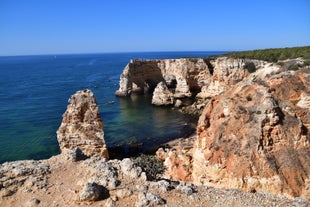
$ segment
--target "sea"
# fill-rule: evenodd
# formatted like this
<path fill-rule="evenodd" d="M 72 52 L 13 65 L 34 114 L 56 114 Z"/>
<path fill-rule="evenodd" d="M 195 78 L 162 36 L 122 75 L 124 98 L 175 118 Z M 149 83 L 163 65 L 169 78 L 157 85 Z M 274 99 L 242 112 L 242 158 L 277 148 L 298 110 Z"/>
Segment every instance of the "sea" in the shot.
<path fill-rule="evenodd" d="M 8 161 L 31 159 L 44 159 L 59 154 L 56 132 L 62 120 L 62 116 L 66 109 L 70 96 L 79 90 L 86 89 L 92 90 L 99 105 L 100 114 L 103 120 L 105 141 L 108 147 L 112 149 L 123 149 L 121 153 L 127 153 L 132 145 L 138 147 L 143 152 L 153 148 L 173 139 L 181 137 L 195 130 L 195 119 L 169 107 L 156 107 L 151 105 L 151 95 L 124 97 L 118 97 L 114 95 L 119 86 L 119 78 L 126 64 L 132 59 L 157 59 L 191 57 L 204 57 L 224 53 L 219 51 L 213 52 L 157 52 L 113 53 L 92 54 L 54 55 L 12 56 L 0 56 L 0 163 Z"/>

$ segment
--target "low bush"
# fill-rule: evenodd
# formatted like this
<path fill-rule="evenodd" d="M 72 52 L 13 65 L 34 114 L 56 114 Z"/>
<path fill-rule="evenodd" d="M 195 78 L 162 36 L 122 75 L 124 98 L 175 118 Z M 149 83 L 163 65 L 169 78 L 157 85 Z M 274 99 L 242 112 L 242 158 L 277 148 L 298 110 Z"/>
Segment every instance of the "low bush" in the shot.
<path fill-rule="evenodd" d="M 155 180 L 159 178 L 164 172 L 165 169 L 163 163 L 156 158 L 157 157 L 153 155 L 149 155 L 141 154 L 140 156 L 134 159 L 134 163 L 138 166 L 142 168 L 142 169 L 146 174 L 148 179 L 151 180 Z"/>
<path fill-rule="evenodd" d="M 303 47 L 282 48 L 275 48 L 259 50 L 244 51 L 238 52 L 232 52 L 224 54 L 222 55 L 225 56 L 236 58 L 255 59 L 276 62 L 279 60 L 292 59 L 300 57 L 302 57 L 307 60 L 309 56 L 310 58 L 310 46 L 305 46 Z"/>
<path fill-rule="evenodd" d="M 256 67 L 254 63 L 252 62 L 246 62 L 243 67 L 245 69 L 250 73 L 252 73 L 256 71 Z"/>

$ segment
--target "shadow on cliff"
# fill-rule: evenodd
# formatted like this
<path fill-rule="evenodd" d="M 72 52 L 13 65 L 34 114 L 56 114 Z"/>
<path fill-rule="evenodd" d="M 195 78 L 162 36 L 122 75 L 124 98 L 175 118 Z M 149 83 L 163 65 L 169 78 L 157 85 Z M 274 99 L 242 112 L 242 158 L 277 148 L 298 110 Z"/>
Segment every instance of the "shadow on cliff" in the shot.
<path fill-rule="evenodd" d="M 157 142 L 158 143 L 154 143 L 147 140 L 144 142 L 131 143 L 117 146 L 108 147 L 108 148 L 110 159 L 120 159 L 140 156 L 142 154 L 150 155 L 154 155 L 155 153 L 159 148 L 168 145 L 165 143 L 178 138 L 174 138 L 170 137 Z M 188 137 L 196 132 L 196 129 L 191 127 L 184 127 L 182 130 L 183 137 Z"/>

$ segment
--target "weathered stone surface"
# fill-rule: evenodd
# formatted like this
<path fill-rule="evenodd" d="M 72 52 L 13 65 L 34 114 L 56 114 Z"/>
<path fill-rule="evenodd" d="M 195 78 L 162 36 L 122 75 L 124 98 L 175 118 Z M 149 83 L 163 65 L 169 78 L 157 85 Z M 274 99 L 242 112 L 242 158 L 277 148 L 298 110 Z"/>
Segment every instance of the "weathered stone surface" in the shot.
<path fill-rule="evenodd" d="M 182 106 L 183 103 L 182 102 L 180 99 L 178 99 L 175 101 L 175 105 L 174 106 L 178 108 Z"/>
<path fill-rule="evenodd" d="M 194 193 L 195 193 L 194 185 L 190 184 L 180 183 L 176 188 L 176 190 L 180 191 L 180 192 L 185 194 L 188 195 L 188 196 L 193 194 Z"/>
<path fill-rule="evenodd" d="M 196 183 L 204 183 L 221 187 L 235 187 L 249 190 L 254 189 L 259 190 L 263 189 L 275 193 L 282 193 L 292 196 L 298 196 L 302 195 L 305 188 L 305 180 L 309 179 L 310 173 L 310 164 L 304 160 L 310 158 L 309 137 L 309 130 L 304 123 L 309 124 L 309 118 L 307 114 L 299 118 L 295 115 L 287 112 L 282 108 L 290 102 L 287 98 L 294 94 L 297 101 L 301 92 L 295 92 L 294 87 L 302 88 L 307 91 L 309 90 L 309 82 L 297 83 L 298 76 L 284 77 L 285 80 L 278 79 L 269 81 L 270 87 L 248 80 L 238 84 L 234 87 L 219 96 L 214 97 L 207 105 L 202 114 L 199 120 L 197 131 L 198 136 L 195 146 L 193 156 L 193 181 Z M 281 87 L 285 87 L 287 92 L 282 91 Z M 286 85 L 291 83 L 291 89 Z M 309 109 L 303 112 L 309 113 Z M 286 98 L 281 98 L 286 94 Z"/>
<path fill-rule="evenodd" d="M 27 202 L 27 206 L 31 207 L 38 206 L 40 204 L 40 200 L 35 198 L 32 199 Z"/>
<path fill-rule="evenodd" d="M 139 178 L 142 172 L 142 169 L 139 167 L 135 166 L 135 165 L 132 161 L 131 159 L 127 158 L 126 158 L 122 160 L 120 164 L 122 172 L 126 175 L 132 178 L 136 178 L 135 179 Z"/>
<path fill-rule="evenodd" d="M 111 190 L 116 188 L 120 183 L 118 179 L 118 170 L 116 169 L 120 168 L 119 164 L 120 163 L 111 161 L 107 161 L 103 158 L 94 157 L 84 161 L 84 165 L 88 168 L 92 169 L 90 170 L 89 174 L 92 178 L 90 180 L 99 184 Z"/>
<path fill-rule="evenodd" d="M 80 148 L 76 147 L 74 149 L 70 150 L 65 150 L 66 152 L 67 159 L 68 159 L 74 162 L 82 160 L 87 158 L 87 156 L 83 154 L 82 150 Z"/>
<path fill-rule="evenodd" d="M 251 193 L 235 189 L 218 189 L 210 186 L 202 185 L 194 185 L 166 179 L 155 181 L 149 181 L 133 178 L 123 173 L 120 166 L 121 160 L 111 160 L 107 161 L 101 157 L 91 157 L 82 162 L 73 162 L 67 159 L 66 154 L 60 154 L 47 160 L 34 162 L 35 167 L 28 161 L 20 161 L 18 165 L 22 165 L 35 170 L 21 170 L 26 173 L 18 173 L 15 175 L 28 175 L 26 179 L 35 174 L 44 174 L 46 170 L 40 170 L 40 165 L 49 165 L 49 172 L 46 174 L 47 180 L 40 176 L 36 176 L 35 182 L 39 182 L 45 180 L 44 188 L 39 188 L 34 185 L 28 185 L 28 180 L 22 186 L 18 187 L 18 191 L 6 197 L 0 198 L 0 206 L 26 206 L 30 205 L 47 206 L 132 206 L 156 206 L 160 205 L 169 206 L 279 206 L 309 206 L 309 201 L 303 198 L 288 199 L 282 195 L 275 195 L 262 191 Z M 118 188 L 108 190 L 102 185 L 100 180 L 108 176 L 121 180 Z M 7 164 L 1 164 L 0 168 L 5 165 L 4 171 L 1 171 L 1 179 L 3 175 L 13 177 L 12 171 L 15 169 Z M 0 192 L 8 189 L 0 185 Z M 128 166 L 136 167 L 128 163 Z M 15 161 L 13 166 L 17 167 Z M 27 174 L 31 171 L 31 175 Z"/>
<path fill-rule="evenodd" d="M 126 189 L 122 189 L 117 191 L 116 193 L 117 197 L 121 199 L 127 197 L 131 196 L 133 193 L 133 191 L 127 188 Z"/>
<path fill-rule="evenodd" d="M 34 161 L 31 160 L 27 161 L 23 161 L 7 162 L 0 165 L 0 197 L 12 196 L 14 194 L 19 190 L 23 189 L 25 191 L 32 191 L 29 189 L 46 189 L 48 186 L 47 177 L 50 172 L 50 166 L 46 162 L 42 161 Z"/>
<path fill-rule="evenodd" d="M 67 149 L 71 150 L 77 147 L 82 150 L 83 154 L 87 156 L 100 156 L 108 158 L 108 151 L 105 142 L 104 138 L 103 125 L 99 112 L 98 106 L 94 96 L 91 91 L 86 89 L 76 92 L 69 100 L 69 104 L 65 113 L 64 113 L 62 122 L 57 132 L 57 137 L 61 151 Z"/>
<path fill-rule="evenodd" d="M 211 79 L 211 73 L 207 61 L 201 58 L 183 58 L 179 59 L 148 60 L 145 61 L 141 60 L 132 60 L 125 68 L 120 77 L 120 88 L 117 90 L 116 95 L 123 96 L 129 95 L 133 92 L 153 92 L 158 83 L 163 81 L 167 83 L 168 87 L 174 89 L 174 97 L 188 97 L 199 92 L 202 86 L 208 84 Z"/>
<path fill-rule="evenodd" d="M 136 204 L 137 207 L 143 207 L 152 206 L 163 205 L 167 202 L 159 196 L 152 193 L 139 193 L 138 198 L 138 200 Z"/>
<path fill-rule="evenodd" d="M 109 197 L 109 193 L 107 189 L 106 189 L 102 186 L 99 185 L 95 183 L 87 183 L 84 187 L 80 193 L 79 197 L 81 201 L 94 201 L 98 200 L 102 198 L 102 199 L 107 198 Z"/>
<path fill-rule="evenodd" d="M 202 96 L 212 98 L 205 101 L 206 105 L 200 118 L 197 129 L 197 137 L 195 143 L 191 146 L 176 146 L 172 149 L 162 149 L 157 152 L 157 156 L 165 163 L 165 177 L 172 179 L 227 188 L 240 188 L 252 192 L 259 190 L 265 190 L 276 194 L 280 193 L 290 196 L 301 196 L 310 199 L 310 163 L 305 161 L 310 158 L 310 114 L 308 104 L 308 95 L 310 91 L 310 72 L 306 69 L 298 71 L 286 71 L 273 64 L 261 61 L 253 61 L 257 68 L 256 72 L 249 74 L 243 69 L 244 61 L 224 58 L 217 58 L 214 63 L 213 78 L 209 86 L 217 81 L 222 90 L 210 90 Z M 192 105 L 195 111 L 198 105 Z"/>
<path fill-rule="evenodd" d="M 164 82 L 159 82 L 161 83 L 158 83 L 153 93 L 152 102 L 153 105 L 159 105 L 157 106 L 166 105 L 172 105 L 174 101 L 173 94 L 174 93 L 170 92 L 167 86 Z"/>

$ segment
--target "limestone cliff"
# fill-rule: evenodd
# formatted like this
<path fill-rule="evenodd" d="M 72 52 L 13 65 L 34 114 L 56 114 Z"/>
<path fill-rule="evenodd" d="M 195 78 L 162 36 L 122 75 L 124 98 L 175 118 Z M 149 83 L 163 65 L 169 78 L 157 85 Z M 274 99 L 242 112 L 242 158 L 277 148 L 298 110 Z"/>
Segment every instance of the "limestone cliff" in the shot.
<path fill-rule="evenodd" d="M 213 59 L 205 58 L 188 58 L 174 59 L 152 60 L 133 60 L 129 63 L 128 63 L 120 77 L 120 86 L 116 93 L 119 96 L 128 96 L 132 93 L 144 93 L 148 92 L 152 93 L 156 87 L 160 82 L 164 83 L 171 93 L 170 98 L 165 102 L 155 104 L 157 105 L 166 105 L 171 104 L 172 99 L 174 103 L 179 98 L 190 97 L 205 98 L 209 98 L 222 93 L 232 86 L 240 81 L 249 75 L 248 71 L 243 68 L 244 64 L 250 60 L 222 57 Z M 271 68 L 270 64 L 265 61 L 252 60 L 258 69 Z M 277 71 L 280 67 L 275 65 L 272 71 L 262 70 L 264 73 L 258 74 L 261 78 L 273 71 Z M 153 95 L 158 96 L 158 93 Z"/>
<path fill-rule="evenodd" d="M 87 156 L 101 156 L 107 158 L 109 157 L 107 148 L 105 144 L 102 120 L 100 116 L 98 107 L 97 103 L 93 94 L 90 90 L 81 90 L 72 95 L 69 100 L 69 104 L 65 113 L 64 113 L 62 122 L 57 132 L 57 137 L 61 151 L 71 150 L 77 147 Z"/>
<path fill-rule="evenodd" d="M 197 137 L 192 148 L 184 148 L 166 152 L 164 157 L 167 168 L 166 174 L 169 178 L 227 188 L 239 188 L 253 192 L 264 190 L 274 193 L 279 193 L 294 197 L 301 196 L 310 199 L 310 187 L 309 183 L 310 177 L 310 113 L 309 109 L 310 79 L 310 73 L 308 68 L 297 71 L 284 71 L 278 66 L 267 63 L 261 67 L 254 73 L 248 75 L 235 83 L 222 81 L 224 90 L 220 95 L 213 96 L 207 104 L 199 120 L 197 130 Z M 234 74 L 230 72 L 225 74 Z"/>
<path fill-rule="evenodd" d="M 310 166 L 308 161 L 310 157 L 309 135 L 302 119 L 294 114 L 287 113 L 284 109 L 279 106 L 279 101 L 268 87 L 255 83 L 249 81 L 238 84 L 238 85 L 220 96 L 214 97 L 204 110 L 202 115 L 199 120 L 197 131 L 198 136 L 194 146 L 193 159 L 193 181 L 196 183 L 206 183 L 224 187 L 235 187 L 253 191 L 264 189 L 274 193 L 283 193 L 293 196 L 300 196 L 305 188 L 305 181 L 309 179 L 310 173 Z"/>
<path fill-rule="evenodd" d="M 165 179 L 154 181 L 149 180 L 146 172 L 134 160 L 126 158 L 122 160 L 106 160 L 108 155 L 103 137 L 102 121 L 99 115 L 97 104 L 92 92 L 88 90 L 79 91 L 71 97 L 61 125 L 57 132 L 57 136 L 62 153 L 47 160 L 6 162 L 0 165 L 0 206 L 155 206 L 159 205 L 174 206 L 309 206 L 310 192 L 310 151 L 309 147 L 310 117 L 309 107 L 310 93 L 310 72 L 308 68 L 297 71 L 284 71 L 270 63 L 254 62 L 258 70 L 254 73 L 250 74 L 242 70 L 243 61 L 224 58 L 209 61 L 206 73 L 210 73 L 209 85 L 219 80 L 219 90 L 209 90 L 206 84 L 204 97 L 210 97 L 199 120 L 196 136 L 181 141 L 179 145 L 171 149 L 160 150 L 156 153 L 167 165 L 166 176 L 173 179 L 207 185 L 198 185 Z M 160 81 L 153 85 L 158 100 L 168 100 L 172 96 L 167 89 L 176 88 L 175 77 L 171 74 L 163 79 L 158 75 Z M 273 195 L 265 192 L 282 193 L 291 196 L 299 196 L 304 198 L 289 199 L 282 195 Z M 82 153 L 88 156 L 78 160 Z M 165 97 L 160 95 L 161 90 L 165 92 Z M 246 189 L 248 193 L 234 188 Z M 209 63 L 215 65 L 211 71 Z M 186 63 L 193 60 L 182 60 Z M 153 77 L 150 74 L 142 77 Z M 226 68 L 231 64 L 231 70 Z M 191 72 L 195 69 L 185 69 Z"/>
<path fill-rule="evenodd" d="M 206 60 L 201 58 L 183 58 L 179 59 L 148 60 L 145 61 L 141 60 L 132 60 L 125 68 L 120 78 L 120 88 L 115 94 L 121 96 L 125 96 L 129 95 L 133 92 L 138 92 L 142 93 L 147 92 L 153 92 L 158 83 L 162 82 L 166 83 L 167 87 L 173 90 L 174 94 L 174 97 L 189 97 L 199 92 L 202 86 L 209 83 L 212 71 L 212 69 Z"/>

